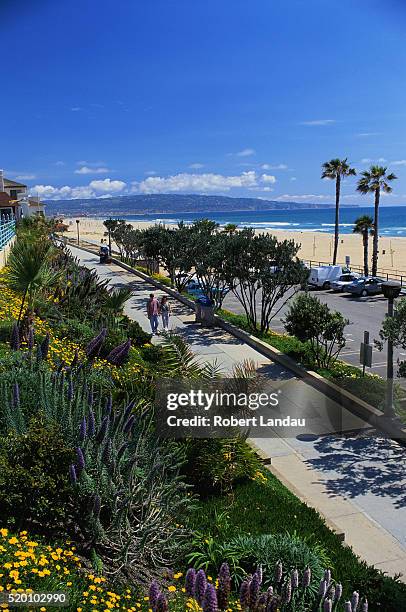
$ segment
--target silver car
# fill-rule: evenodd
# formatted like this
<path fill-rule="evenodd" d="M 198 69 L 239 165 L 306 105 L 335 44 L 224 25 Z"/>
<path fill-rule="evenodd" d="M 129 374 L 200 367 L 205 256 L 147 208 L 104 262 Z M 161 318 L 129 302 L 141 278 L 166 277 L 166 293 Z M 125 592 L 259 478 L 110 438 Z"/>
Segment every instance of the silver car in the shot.
<path fill-rule="evenodd" d="M 336 281 L 332 281 L 330 286 L 332 291 L 336 292 L 345 291 L 345 290 L 349 284 L 358 279 L 361 275 L 354 273 L 349 273 L 341 275 Z"/>

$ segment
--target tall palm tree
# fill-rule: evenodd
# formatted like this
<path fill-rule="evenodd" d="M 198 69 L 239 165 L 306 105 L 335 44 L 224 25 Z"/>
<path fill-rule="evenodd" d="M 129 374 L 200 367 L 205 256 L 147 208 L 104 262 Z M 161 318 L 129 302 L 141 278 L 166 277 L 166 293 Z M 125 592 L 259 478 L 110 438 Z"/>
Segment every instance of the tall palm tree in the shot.
<path fill-rule="evenodd" d="M 372 261 L 372 276 L 376 276 L 378 267 L 378 242 L 379 238 L 378 234 L 379 226 L 379 209 L 381 190 L 385 193 L 391 193 L 393 189 L 388 183 L 398 178 L 396 175 L 392 173 L 387 174 L 387 167 L 372 165 L 370 169 L 361 173 L 361 178 L 358 182 L 357 190 L 362 194 L 375 193 L 374 212 L 373 248 Z"/>
<path fill-rule="evenodd" d="M 347 163 L 347 158 L 340 160 L 338 157 L 322 164 L 322 172 L 321 179 L 327 178 L 336 181 L 335 221 L 334 249 L 333 254 L 333 265 L 335 265 L 337 260 L 339 236 L 339 211 L 341 187 L 341 182 L 343 177 L 356 175 L 356 170 Z"/>
<path fill-rule="evenodd" d="M 354 224 L 353 233 L 362 235 L 363 242 L 364 256 L 364 275 L 368 277 L 369 269 L 368 259 L 369 239 L 369 235 L 373 235 L 373 231 L 374 223 L 372 217 L 368 215 L 362 215 L 356 219 Z"/>

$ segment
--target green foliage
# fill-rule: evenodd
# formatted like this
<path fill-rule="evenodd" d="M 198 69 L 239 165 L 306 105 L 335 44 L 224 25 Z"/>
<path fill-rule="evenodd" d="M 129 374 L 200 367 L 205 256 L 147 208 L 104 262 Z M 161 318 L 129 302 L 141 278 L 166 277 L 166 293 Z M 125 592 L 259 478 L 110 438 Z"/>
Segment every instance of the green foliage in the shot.
<path fill-rule="evenodd" d="M 64 318 L 61 322 L 54 325 L 54 331 L 59 338 L 68 338 L 71 342 L 79 343 L 84 346 L 95 336 L 95 329 L 89 324 L 91 322 L 85 323 L 77 319 L 70 319 Z"/>
<path fill-rule="evenodd" d="M 338 311 L 331 311 L 327 304 L 322 304 L 319 299 L 306 293 L 298 294 L 290 305 L 284 322 L 287 332 L 303 342 L 307 341 L 315 363 L 320 368 L 328 368 L 334 362 L 345 345 L 344 329 L 349 322 Z"/>
<path fill-rule="evenodd" d="M 255 473 L 259 470 L 261 465 L 255 452 L 241 439 L 211 439 L 194 439 L 185 442 L 187 462 L 183 469 L 188 481 L 193 485 L 195 489 L 200 495 L 205 496 L 215 493 L 220 493 L 224 494 L 230 492 L 236 484 L 254 477 Z"/>
<path fill-rule="evenodd" d="M 29 526 L 33 529 L 49 533 L 60 531 L 71 515 L 73 496 L 68 477 L 68 470 L 74 456 L 73 450 L 65 443 L 58 426 L 47 423 L 39 417 L 32 419 L 25 434 L 21 436 L 12 431 L 0 439 L 0 515 L 4 522 L 14 523 L 18 529 Z"/>

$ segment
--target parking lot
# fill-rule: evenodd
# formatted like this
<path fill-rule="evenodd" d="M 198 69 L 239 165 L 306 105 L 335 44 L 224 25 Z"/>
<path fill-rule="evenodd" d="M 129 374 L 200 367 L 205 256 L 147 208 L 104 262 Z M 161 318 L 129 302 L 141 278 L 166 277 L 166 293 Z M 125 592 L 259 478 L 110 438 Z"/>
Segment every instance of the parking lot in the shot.
<path fill-rule="evenodd" d="M 341 312 L 350 322 L 345 331 L 346 345 L 341 354 L 341 358 L 349 364 L 359 366 L 360 344 L 363 340 L 365 330 L 370 332 L 370 343 L 379 338 L 379 331 L 387 309 L 387 300 L 381 295 L 357 298 L 347 293 L 335 293 L 323 290 L 312 290 L 312 294 L 315 295 L 332 309 Z M 386 353 L 385 348 L 381 353 L 373 346 L 373 354 L 372 367 L 365 370 L 386 378 Z M 244 314 L 243 308 L 235 296 L 230 293 L 226 296 L 223 306 L 230 311 L 240 314 Z M 280 333 L 284 333 L 283 319 L 287 309 L 286 304 L 280 312 L 276 314 L 271 325 L 272 329 Z M 395 349 L 394 354 L 395 360 L 406 360 L 406 351 Z M 400 379 L 401 385 L 406 387 L 406 379 Z"/>

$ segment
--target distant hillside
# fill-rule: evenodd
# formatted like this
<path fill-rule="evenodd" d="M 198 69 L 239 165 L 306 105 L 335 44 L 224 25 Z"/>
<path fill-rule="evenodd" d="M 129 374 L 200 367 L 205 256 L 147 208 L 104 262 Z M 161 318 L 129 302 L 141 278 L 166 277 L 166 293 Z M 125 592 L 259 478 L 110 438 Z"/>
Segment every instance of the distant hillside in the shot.
<path fill-rule="evenodd" d="M 332 208 L 332 204 L 284 202 L 254 198 L 245 198 L 209 195 L 150 194 L 152 195 L 138 195 L 106 198 L 100 199 L 86 199 L 47 201 L 47 215 L 109 215 L 115 216 L 122 215 L 170 213 L 181 213 L 243 211 L 257 211 L 317 208 Z"/>

